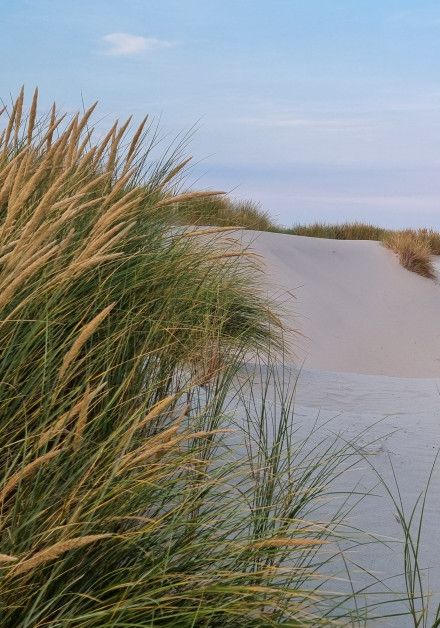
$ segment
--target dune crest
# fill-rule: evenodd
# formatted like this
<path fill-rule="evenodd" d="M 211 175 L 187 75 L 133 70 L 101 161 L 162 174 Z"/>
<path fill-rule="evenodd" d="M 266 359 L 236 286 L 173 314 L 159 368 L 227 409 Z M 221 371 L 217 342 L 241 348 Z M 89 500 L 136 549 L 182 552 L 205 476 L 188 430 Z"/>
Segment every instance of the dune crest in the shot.
<path fill-rule="evenodd" d="M 264 232 L 246 231 L 238 236 L 257 253 L 261 255 L 266 272 L 269 289 L 283 304 L 288 325 L 301 331 L 305 338 L 296 338 L 293 344 L 297 359 L 309 368 L 331 371 L 414 378 L 440 377 L 440 285 L 436 282 L 409 272 L 401 267 L 393 254 L 378 242 L 331 240 Z"/>

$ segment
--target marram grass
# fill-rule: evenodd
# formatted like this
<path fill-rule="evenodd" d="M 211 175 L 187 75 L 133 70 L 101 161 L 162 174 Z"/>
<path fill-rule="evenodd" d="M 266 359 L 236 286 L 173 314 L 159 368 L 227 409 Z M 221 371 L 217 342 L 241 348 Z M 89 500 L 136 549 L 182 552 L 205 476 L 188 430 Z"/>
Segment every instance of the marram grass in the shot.
<path fill-rule="evenodd" d="M 171 229 L 168 209 L 218 198 L 218 192 L 176 192 L 176 180 L 187 162 L 177 149 L 154 161 L 151 154 L 157 136 L 147 119 L 136 129 L 116 122 L 101 141 L 94 141 L 93 107 L 68 119 L 54 105 L 46 116 L 38 113 L 38 91 L 26 111 L 23 92 L 5 112 L 0 148 L 0 626 L 56 627 L 149 626 L 306 626 L 353 625 L 361 602 L 352 603 L 353 594 L 326 593 L 320 567 L 337 554 L 339 511 L 327 524 L 313 519 L 314 505 L 324 499 L 331 480 L 353 464 L 351 446 L 334 444 L 307 453 L 307 443 L 295 443 L 291 402 L 280 383 L 274 383 L 280 416 L 274 433 L 267 417 L 267 389 L 255 404 L 255 386 L 241 400 L 241 416 L 231 418 L 228 404 L 238 396 L 236 373 L 251 353 L 270 361 L 270 350 L 281 346 L 281 326 L 275 310 L 257 289 L 259 278 L 252 258 L 222 240 L 227 228 Z"/>
<path fill-rule="evenodd" d="M 258 291 L 254 264 L 241 252 L 221 247 L 222 228 L 202 232 L 169 229 L 167 206 L 198 201 L 217 193 L 184 192 L 176 197 L 174 181 L 187 161 L 176 162 L 178 154 L 151 162 L 152 130 L 145 120 L 133 131 L 129 122 L 113 125 L 102 141 L 94 141 L 91 119 L 94 107 L 68 119 L 53 106 L 48 116 L 39 116 L 37 91 L 27 112 L 23 92 L 3 113 L 5 124 L 0 143 L 0 408 L 0 626 L 225 626 L 328 625 L 328 599 L 318 592 L 304 565 L 332 535 L 325 527 L 308 526 L 259 502 L 265 526 L 256 525 L 255 494 L 264 495 L 265 481 L 249 482 L 250 456 L 231 456 L 230 434 L 224 408 L 235 373 L 245 355 L 279 345 L 280 323 L 271 305 Z M 286 470 L 277 495 L 291 505 L 295 492 Z M 325 600 L 325 618 L 320 608 L 320 600 Z M 285 560 L 291 564 L 285 577 Z"/>

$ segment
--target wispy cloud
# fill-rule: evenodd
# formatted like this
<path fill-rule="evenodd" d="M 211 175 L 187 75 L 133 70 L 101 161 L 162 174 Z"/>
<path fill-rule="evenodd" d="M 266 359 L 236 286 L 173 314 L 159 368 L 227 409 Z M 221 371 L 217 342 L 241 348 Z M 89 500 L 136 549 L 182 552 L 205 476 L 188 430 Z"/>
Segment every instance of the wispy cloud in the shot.
<path fill-rule="evenodd" d="M 141 36 L 128 33 L 111 33 L 104 36 L 102 40 L 108 45 L 104 52 L 106 55 L 115 56 L 123 56 L 136 55 L 145 52 L 172 47 L 175 43 L 168 41 L 155 38 Z"/>

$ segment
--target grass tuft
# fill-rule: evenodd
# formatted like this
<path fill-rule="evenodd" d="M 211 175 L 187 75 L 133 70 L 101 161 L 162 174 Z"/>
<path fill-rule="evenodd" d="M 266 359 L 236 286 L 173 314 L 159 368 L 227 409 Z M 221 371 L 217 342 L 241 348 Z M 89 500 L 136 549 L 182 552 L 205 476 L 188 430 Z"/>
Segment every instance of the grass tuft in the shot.
<path fill-rule="evenodd" d="M 430 279 L 434 279 L 436 276 L 433 264 L 431 259 L 432 251 L 429 239 L 418 232 L 406 231 L 394 232 L 386 236 L 384 243 L 387 247 L 397 254 L 401 265 L 408 270 Z"/>

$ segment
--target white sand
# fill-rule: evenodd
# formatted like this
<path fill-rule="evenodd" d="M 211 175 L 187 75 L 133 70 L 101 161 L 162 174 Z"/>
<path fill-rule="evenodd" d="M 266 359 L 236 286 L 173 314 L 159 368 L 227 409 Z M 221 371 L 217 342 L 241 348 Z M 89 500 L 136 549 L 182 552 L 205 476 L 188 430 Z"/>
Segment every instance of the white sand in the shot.
<path fill-rule="evenodd" d="M 355 439 L 356 445 L 371 455 L 371 461 L 389 484 L 393 483 L 390 460 L 394 466 L 405 503 L 412 506 L 423 488 L 440 441 L 440 285 L 402 269 L 393 254 L 377 243 L 365 241 L 338 241 L 256 232 L 243 232 L 240 236 L 264 261 L 269 292 L 284 304 L 286 321 L 308 337 L 295 340 L 296 353 L 303 366 L 297 387 L 294 421 L 307 427 L 319 416 L 321 421 L 332 419 L 321 431 L 341 434 L 345 440 Z M 429 568 L 424 575 L 425 586 L 434 593 L 434 602 L 440 603 L 440 467 L 434 475 L 425 518 L 421 557 L 423 565 Z M 383 489 L 377 488 L 377 497 L 367 497 L 351 515 L 351 524 L 386 538 L 402 539 L 402 533 L 393 508 Z M 389 549 L 369 546 L 355 550 L 350 559 L 372 569 L 381 578 L 396 576 L 403 568 L 402 553 L 394 542 Z M 366 463 L 344 479 L 343 490 L 351 489 L 357 481 L 361 490 L 376 484 L 377 478 Z M 397 618 L 384 621 L 384 626 L 412 626 L 410 619 Z M 389 581 L 390 588 L 401 588 L 402 580 Z"/>
<path fill-rule="evenodd" d="M 433 281 L 419 276 L 402 268 L 393 254 L 378 243 L 367 241 L 341 241 L 247 231 L 242 233 L 241 238 L 247 244 L 252 242 L 252 249 L 263 257 L 271 289 L 285 305 L 287 323 L 304 334 L 305 338 L 295 338 L 295 350 L 298 362 L 304 361 L 305 368 L 315 368 L 333 371 L 408 377 L 440 377 L 440 286 Z M 289 301 L 287 292 L 295 296 Z"/>

